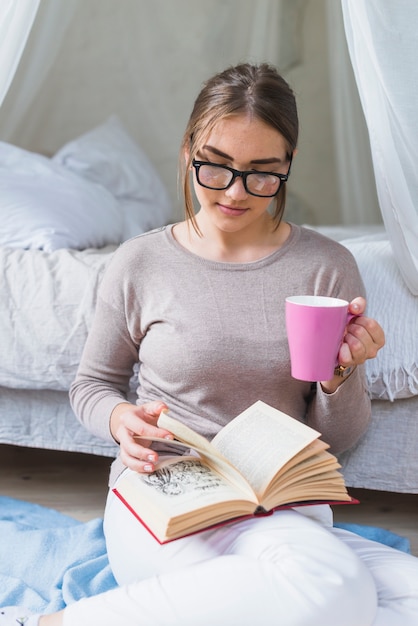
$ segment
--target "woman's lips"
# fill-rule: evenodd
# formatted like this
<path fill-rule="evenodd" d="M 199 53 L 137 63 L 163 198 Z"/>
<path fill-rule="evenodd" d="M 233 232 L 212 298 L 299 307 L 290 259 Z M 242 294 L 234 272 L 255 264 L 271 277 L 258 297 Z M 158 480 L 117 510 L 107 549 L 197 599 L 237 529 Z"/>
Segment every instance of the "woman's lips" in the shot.
<path fill-rule="evenodd" d="M 244 214 L 249 209 L 243 208 L 231 207 L 226 205 L 218 204 L 220 211 L 226 215 L 233 216 L 239 216 Z"/>

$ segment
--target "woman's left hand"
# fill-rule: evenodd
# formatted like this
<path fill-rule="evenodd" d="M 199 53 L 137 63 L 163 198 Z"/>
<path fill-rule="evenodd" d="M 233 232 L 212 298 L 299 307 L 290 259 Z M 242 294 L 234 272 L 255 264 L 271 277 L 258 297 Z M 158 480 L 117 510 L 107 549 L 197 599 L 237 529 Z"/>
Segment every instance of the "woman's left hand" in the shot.
<path fill-rule="evenodd" d="M 361 297 L 356 297 L 349 305 L 349 313 L 359 317 L 353 317 L 347 327 L 345 336 L 339 352 L 338 363 L 343 366 L 352 366 L 359 365 L 370 359 L 375 358 L 378 352 L 385 345 L 385 337 L 383 329 L 377 321 L 364 315 L 363 314 L 366 308 L 366 300 Z"/>
<path fill-rule="evenodd" d="M 354 368 L 369 359 L 375 358 L 379 350 L 384 346 L 385 340 L 384 332 L 379 323 L 375 320 L 364 315 L 363 314 L 366 308 L 366 303 L 365 299 L 361 297 L 356 297 L 349 305 L 349 313 L 355 316 L 349 323 L 341 346 L 339 351 L 338 362 L 341 366 Z M 332 380 L 328 381 L 322 381 L 321 386 L 326 393 L 333 393 L 347 378 L 338 376 L 334 376 Z"/>

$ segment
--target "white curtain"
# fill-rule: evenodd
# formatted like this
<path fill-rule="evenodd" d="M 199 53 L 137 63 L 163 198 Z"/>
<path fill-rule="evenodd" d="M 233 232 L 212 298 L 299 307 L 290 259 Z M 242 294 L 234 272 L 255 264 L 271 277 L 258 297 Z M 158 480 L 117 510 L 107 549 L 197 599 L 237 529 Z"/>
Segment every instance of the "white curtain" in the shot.
<path fill-rule="evenodd" d="M 418 295 L 418 68 L 418 2 L 414 0 L 342 0 L 345 29 L 351 59 L 369 133 L 377 190 L 381 212 L 399 268 L 412 294 Z"/>
<path fill-rule="evenodd" d="M 0 0 L 0 106 L 12 81 L 18 65 L 34 20 L 37 12 L 40 0 Z"/>
<path fill-rule="evenodd" d="M 42 87 L 44 81 L 54 62 L 61 45 L 63 36 L 71 21 L 80 0 L 0 0 L 1 13 L 0 40 L 1 68 L 5 60 L 9 66 L 8 79 L 4 80 L 0 73 L 0 88 L 3 88 L 1 103 L 9 88 L 12 93 L 13 106 L 8 107 L 3 112 L 1 139 L 7 142 L 14 134 L 22 121 L 31 109 L 31 104 Z M 7 37 L 15 44 L 3 52 L 3 28 L 7 33 Z M 4 20 L 3 4 L 10 5 L 8 18 Z M 24 50 L 30 33 L 30 51 Z M 19 72 L 16 71 L 19 64 Z"/>

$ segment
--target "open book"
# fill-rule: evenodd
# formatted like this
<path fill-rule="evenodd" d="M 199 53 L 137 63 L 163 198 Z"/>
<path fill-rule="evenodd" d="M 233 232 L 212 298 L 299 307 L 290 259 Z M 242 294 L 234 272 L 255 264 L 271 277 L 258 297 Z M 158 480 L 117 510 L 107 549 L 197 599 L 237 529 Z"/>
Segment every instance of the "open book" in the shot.
<path fill-rule="evenodd" d="M 275 509 L 303 504 L 353 502 L 346 489 L 337 459 L 327 451 L 328 445 L 319 439 L 320 433 L 295 419 L 259 400 L 226 425 L 210 442 L 163 411 L 157 423 L 174 434 L 175 440 L 169 442 L 179 447 L 180 456 L 162 458 L 152 474 L 127 472 L 119 479 L 115 493 L 160 543 L 162 543 L 236 519 L 271 512 Z"/>

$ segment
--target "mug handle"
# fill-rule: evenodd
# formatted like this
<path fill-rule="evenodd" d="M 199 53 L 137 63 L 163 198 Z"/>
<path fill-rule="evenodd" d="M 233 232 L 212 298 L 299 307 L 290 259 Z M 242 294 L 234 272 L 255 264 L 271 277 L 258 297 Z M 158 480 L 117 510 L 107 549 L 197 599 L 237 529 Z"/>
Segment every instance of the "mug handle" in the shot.
<path fill-rule="evenodd" d="M 347 314 L 346 327 L 348 326 L 348 325 L 353 319 L 358 318 L 363 316 L 363 314 L 353 314 L 349 313 Z"/>

